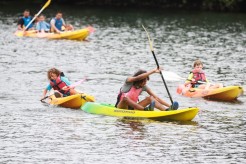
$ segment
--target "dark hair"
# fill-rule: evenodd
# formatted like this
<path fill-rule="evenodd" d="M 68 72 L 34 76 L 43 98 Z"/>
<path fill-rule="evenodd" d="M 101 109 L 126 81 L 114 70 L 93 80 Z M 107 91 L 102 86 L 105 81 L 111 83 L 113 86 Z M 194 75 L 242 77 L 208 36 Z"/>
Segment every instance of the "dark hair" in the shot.
<path fill-rule="evenodd" d="M 51 78 L 50 74 L 52 73 L 57 75 L 58 77 L 61 73 L 61 71 L 55 68 L 52 68 L 48 70 L 47 75 L 48 79 L 51 80 Z"/>
<path fill-rule="evenodd" d="M 24 12 L 30 12 L 30 10 L 29 9 L 25 9 Z"/>
<path fill-rule="evenodd" d="M 37 17 L 41 17 L 41 16 L 45 17 L 45 15 L 41 14 Z"/>
<path fill-rule="evenodd" d="M 57 11 L 56 14 L 57 15 L 58 14 L 62 14 L 62 12 L 61 11 Z"/>
<path fill-rule="evenodd" d="M 148 73 L 146 72 L 148 71 L 140 69 L 132 76 L 135 77 L 136 77 L 144 73 Z M 146 80 L 144 79 L 139 80 L 134 82 L 133 83 L 134 86 L 138 86 Z M 145 79 L 149 80 L 149 76 Z"/>

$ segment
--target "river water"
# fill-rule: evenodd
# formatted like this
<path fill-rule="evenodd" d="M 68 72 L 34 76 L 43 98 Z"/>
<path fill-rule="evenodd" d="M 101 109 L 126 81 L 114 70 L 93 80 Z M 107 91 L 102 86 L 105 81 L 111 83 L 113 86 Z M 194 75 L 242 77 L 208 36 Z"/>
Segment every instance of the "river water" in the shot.
<path fill-rule="evenodd" d="M 244 95 L 234 102 L 221 102 L 198 99 L 185 98 L 176 94 L 176 87 L 183 82 L 167 82 L 169 89 L 174 100 L 178 101 L 182 107 L 198 106 L 201 110 L 193 121 L 185 122 L 167 122 L 126 120 L 119 118 L 87 114 L 82 111 L 44 105 L 39 100 L 47 83 L 46 73 L 49 68 L 56 67 L 63 71 L 73 83 L 87 75 L 87 81 L 77 88 L 84 92 L 95 96 L 98 102 L 115 103 L 118 91 L 127 76 L 131 75 L 139 68 L 149 70 L 155 68 L 155 63 L 149 49 L 145 32 L 140 25 L 145 24 L 154 40 L 155 51 L 160 64 L 165 70 L 175 72 L 185 78 L 191 69 L 193 61 L 198 58 L 204 62 L 205 70 L 210 81 L 221 82 L 227 85 L 237 85 L 246 86 L 246 14 L 164 11 L 132 9 L 103 9 L 75 7 L 49 7 L 44 13 L 49 19 L 58 9 L 63 11 L 65 19 L 77 28 L 91 25 L 97 30 L 84 42 L 61 40 L 52 40 L 29 38 L 18 38 L 13 35 L 16 28 L 16 18 L 24 8 L 9 6 L 0 7 L 0 60 L 1 84 L 0 107 L 0 163 L 121 163 L 246 163 L 246 111 Z M 169 102 L 167 94 L 159 75 L 155 74 L 150 77 L 148 84 L 155 93 Z"/>

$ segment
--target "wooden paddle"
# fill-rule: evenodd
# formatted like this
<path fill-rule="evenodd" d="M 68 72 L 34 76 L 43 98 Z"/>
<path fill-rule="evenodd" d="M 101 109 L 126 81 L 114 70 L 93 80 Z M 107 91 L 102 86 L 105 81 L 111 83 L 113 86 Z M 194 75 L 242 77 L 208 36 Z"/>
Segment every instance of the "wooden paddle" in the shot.
<path fill-rule="evenodd" d="M 41 13 L 46 7 L 48 7 L 51 2 L 51 0 L 48 0 L 45 4 L 41 9 L 34 17 L 28 24 L 25 28 L 24 31 L 26 31 L 31 24 Z"/>
<path fill-rule="evenodd" d="M 158 61 L 154 52 L 153 46 L 153 42 L 150 37 L 147 30 L 146 29 L 142 24 L 142 26 L 146 33 L 149 41 L 150 49 L 152 53 L 156 63 L 158 70 L 160 68 L 159 65 Z M 171 102 L 173 105 L 173 100 L 166 84 L 164 77 L 162 73 L 162 71 L 160 71 L 160 74 L 165 87 L 169 96 Z"/>

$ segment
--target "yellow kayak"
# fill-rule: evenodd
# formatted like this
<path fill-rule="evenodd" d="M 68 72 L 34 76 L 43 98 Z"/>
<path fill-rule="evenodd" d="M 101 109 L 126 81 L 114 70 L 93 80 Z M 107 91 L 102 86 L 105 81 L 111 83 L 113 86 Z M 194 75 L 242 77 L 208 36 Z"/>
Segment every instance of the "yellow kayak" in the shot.
<path fill-rule="evenodd" d="M 87 102 L 84 106 L 80 106 L 82 110 L 88 113 L 95 114 L 111 116 L 119 117 L 136 118 L 149 119 L 161 121 L 165 120 L 184 121 L 189 121 L 193 119 L 197 114 L 199 110 L 197 107 L 176 110 L 166 111 L 147 111 L 133 110 L 129 110 L 116 108 L 112 105 L 108 104 L 100 103 Z"/>
<path fill-rule="evenodd" d="M 178 93 L 186 97 L 190 97 L 193 98 L 198 97 L 202 97 L 208 99 L 218 100 L 223 101 L 232 101 L 236 99 L 243 94 L 243 88 L 239 86 L 228 86 L 226 87 L 214 89 L 208 89 L 207 93 L 206 91 L 205 93 L 204 89 L 193 88 L 187 89 L 185 87 L 181 87 L 184 89 L 180 90 L 177 89 L 177 91 Z"/>
<path fill-rule="evenodd" d="M 50 101 L 49 99 L 49 104 L 54 105 L 56 105 L 67 108 L 78 109 L 82 106 L 87 102 L 93 102 L 95 101 L 94 97 L 83 93 L 80 93 L 78 94 L 65 97 L 57 98 L 53 95 L 52 95 L 49 97 Z"/>
<path fill-rule="evenodd" d="M 42 38 L 55 39 L 59 39 L 76 40 L 85 40 L 87 36 L 89 36 L 90 33 L 94 31 L 95 30 L 91 27 L 88 27 L 83 29 L 72 31 L 66 31 L 59 34 L 57 33 L 39 33 L 35 31 L 37 30 L 29 31 L 24 31 L 26 32 L 20 31 L 16 31 L 15 34 L 16 36 L 21 37 L 29 37 Z"/>

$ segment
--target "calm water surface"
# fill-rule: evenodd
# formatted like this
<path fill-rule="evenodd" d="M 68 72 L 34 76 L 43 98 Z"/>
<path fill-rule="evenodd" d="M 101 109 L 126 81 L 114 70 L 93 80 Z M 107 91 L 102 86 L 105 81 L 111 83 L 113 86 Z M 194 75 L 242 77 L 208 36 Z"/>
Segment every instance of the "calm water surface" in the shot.
<path fill-rule="evenodd" d="M 154 40 L 155 51 L 160 64 L 164 69 L 177 73 L 183 77 L 187 76 L 195 59 L 199 58 L 205 63 L 205 70 L 211 82 L 221 82 L 227 85 L 237 85 L 246 86 L 246 14 L 230 14 L 163 11 L 108 9 L 89 9 L 74 7 L 61 8 L 57 7 L 49 7 L 44 13 L 50 19 L 57 9 L 64 11 L 64 18 L 78 28 L 91 24 L 97 31 L 84 42 L 60 40 L 60 41 L 30 38 L 17 38 L 12 34 L 16 29 L 16 18 L 24 8 L 5 6 L 0 8 L 0 62 L 1 84 L 0 107 L 0 163 L 120 163 L 246 163 L 246 117 L 245 96 L 240 97 L 237 102 L 219 102 L 200 99 L 191 99 L 182 97 L 176 94 L 175 89 L 181 82 L 167 82 L 174 100 L 179 101 L 181 107 L 200 106 L 200 112 L 194 120 L 189 122 L 162 122 L 126 120 L 118 118 L 87 114 L 80 110 L 74 110 L 44 105 L 39 100 L 47 83 L 46 72 L 51 67 L 57 67 L 63 71 L 73 83 L 87 75 L 88 80 L 77 89 L 95 96 L 98 102 L 115 103 L 118 91 L 126 77 L 134 73 L 137 69 L 141 68 L 149 70 L 155 67 L 155 63 L 149 50 L 147 39 L 141 25 L 145 24 Z M 148 84 L 157 94 L 168 101 L 168 97 L 159 75 L 154 74 Z"/>

